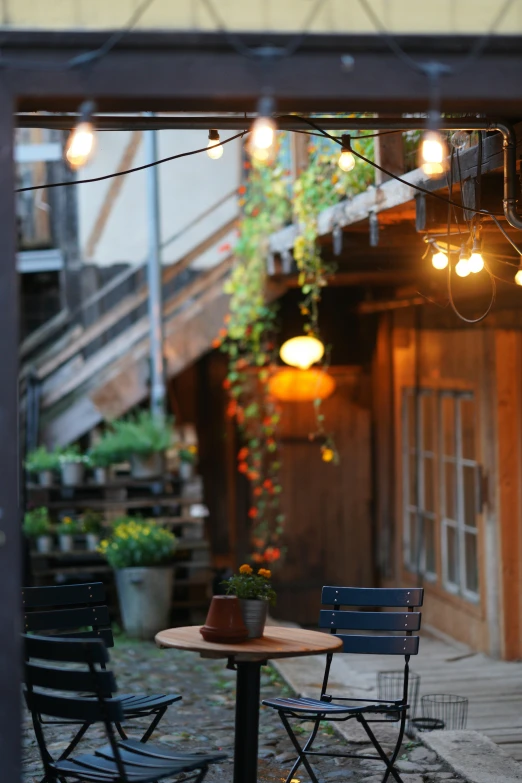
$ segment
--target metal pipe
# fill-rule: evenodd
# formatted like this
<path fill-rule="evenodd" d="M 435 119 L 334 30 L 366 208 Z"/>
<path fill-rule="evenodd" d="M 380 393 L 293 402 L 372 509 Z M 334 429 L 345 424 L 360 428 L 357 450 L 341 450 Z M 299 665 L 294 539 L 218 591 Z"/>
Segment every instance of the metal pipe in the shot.
<path fill-rule="evenodd" d="M 151 412 L 158 417 L 165 417 L 166 388 L 163 355 L 163 326 L 161 274 L 159 186 L 158 179 L 158 167 L 152 166 L 147 171 L 147 196 L 149 231 L 149 253 L 147 270 L 148 280 L 148 299 L 150 350 L 150 369 L 151 377 L 150 404 Z M 145 140 L 147 161 L 152 162 L 158 159 L 157 138 L 155 129 L 146 132 Z"/>
<path fill-rule="evenodd" d="M 98 130 L 112 131 L 132 129 L 137 130 L 159 130 L 174 129 L 207 130 L 212 127 L 224 130 L 240 130 L 247 129 L 256 117 L 252 116 L 229 115 L 221 116 L 167 116 L 157 117 L 150 115 L 97 115 L 96 120 Z M 512 125 L 503 121 L 496 121 L 467 118 L 441 119 L 438 125 L 441 130 L 498 131 L 503 135 L 504 165 L 504 190 L 503 209 L 506 220 L 514 228 L 522 231 L 522 220 L 517 211 L 516 135 Z M 426 120 L 417 118 L 360 118 L 314 117 L 313 122 L 326 130 L 351 131 L 374 130 L 391 130 L 404 131 L 425 129 Z M 54 115 L 17 114 L 17 127 L 30 127 L 70 129 L 76 125 L 78 118 L 76 114 Z M 284 115 L 277 118 L 279 129 L 284 130 L 311 130 L 310 125 L 298 116 Z"/>

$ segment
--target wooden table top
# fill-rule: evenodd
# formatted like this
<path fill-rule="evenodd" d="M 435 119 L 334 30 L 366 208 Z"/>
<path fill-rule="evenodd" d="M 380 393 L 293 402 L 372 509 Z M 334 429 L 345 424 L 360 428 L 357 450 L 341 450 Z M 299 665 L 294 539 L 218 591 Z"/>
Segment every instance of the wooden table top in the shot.
<path fill-rule="evenodd" d="M 291 627 L 267 626 L 263 637 L 246 641 L 238 644 L 206 642 L 200 633 L 201 625 L 168 629 L 160 632 L 155 637 L 156 644 L 163 648 L 174 648 L 199 652 L 202 657 L 217 658 L 233 657 L 237 661 L 258 661 L 279 658 L 313 655 L 329 652 L 336 652 L 342 650 L 342 641 L 333 635 Z"/>

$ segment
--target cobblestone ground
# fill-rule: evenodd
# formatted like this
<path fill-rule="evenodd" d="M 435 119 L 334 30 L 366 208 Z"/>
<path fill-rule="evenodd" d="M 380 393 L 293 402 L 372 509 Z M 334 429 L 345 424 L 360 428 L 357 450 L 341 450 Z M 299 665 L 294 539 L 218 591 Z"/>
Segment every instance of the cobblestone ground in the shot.
<path fill-rule="evenodd" d="M 225 668 L 225 662 L 200 659 L 195 654 L 172 650 L 159 650 L 151 643 L 134 642 L 120 637 L 110 656 L 121 692 L 180 692 L 184 700 L 171 706 L 152 738 L 153 742 L 171 745 L 179 749 L 210 752 L 220 748 L 229 754 L 228 761 L 211 766 L 206 781 L 216 783 L 231 781 L 234 731 L 235 673 Z M 260 719 L 259 766 L 259 781 L 266 783 L 283 783 L 295 755 L 276 713 L 271 709 L 262 707 Z M 405 783 L 447 783 L 458 780 L 431 752 L 418 743 L 407 741 L 403 746 L 399 765 Z M 320 781 L 344 781 L 381 783 L 384 766 L 378 761 L 327 758 L 319 760 L 313 764 Z M 23 783 L 35 783 L 42 778 L 42 766 L 30 719 L 26 715 L 24 729 L 24 768 Z M 371 753 L 371 746 L 342 739 L 328 724 L 318 737 L 329 751 Z M 262 698 L 278 695 L 291 695 L 287 687 L 271 667 L 264 667 L 262 675 Z M 48 730 L 49 750 L 58 757 L 68 743 L 63 727 Z M 106 741 L 103 731 L 93 726 L 80 746 L 84 753 Z M 135 721 L 128 723 L 129 735 L 139 737 L 145 724 Z M 298 779 L 308 783 L 308 777 L 301 767 L 297 775 Z M 303 723 L 300 729 L 302 735 L 307 736 L 310 724 Z"/>

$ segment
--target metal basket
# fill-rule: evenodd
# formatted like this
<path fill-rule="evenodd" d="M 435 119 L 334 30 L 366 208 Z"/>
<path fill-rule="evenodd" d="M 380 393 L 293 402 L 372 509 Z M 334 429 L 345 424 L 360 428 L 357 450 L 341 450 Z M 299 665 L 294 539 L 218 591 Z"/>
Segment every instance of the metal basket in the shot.
<path fill-rule="evenodd" d="M 404 670 L 396 671 L 381 671 L 377 673 L 377 683 L 378 699 L 388 701 L 399 701 L 403 698 L 404 675 Z M 408 688 L 409 719 L 413 718 L 416 713 L 418 702 L 420 679 L 420 675 L 409 671 Z M 386 717 L 394 721 L 398 720 L 398 714 L 392 713 Z"/>
<path fill-rule="evenodd" d="M 420 717 L 411 719 L 411 725 L 420 732 L 430 732 L 436 730 L 441 730 L 445 728 L 443 721 L 438 719 L 425 717 Z"/>
<path fill-rule="evenodd" d="M 468 699 L 461 696 L 449 694 L 428 694 L 421 697 L 422 711 L 422 717 L 442 721 L 446 730 L 457 730 L 466 728 L 468 708 Z"/>

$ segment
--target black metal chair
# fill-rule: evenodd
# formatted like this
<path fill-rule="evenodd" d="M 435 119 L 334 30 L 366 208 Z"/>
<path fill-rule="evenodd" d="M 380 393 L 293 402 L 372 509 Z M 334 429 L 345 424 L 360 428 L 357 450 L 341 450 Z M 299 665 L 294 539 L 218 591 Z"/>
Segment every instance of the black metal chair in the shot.
<path fill-rule="evenodd" d="M 43 587 L 22 587 L 22 597 L 25 632 L 50 633 L 70 638 L 102 640 L 107 647 L 114 647 L 114 642 L 108 609 L 105 605 L 105 591 L 102 583 L 87 583 L 74 585 Z M 142 718 L 152 716 L 152 721 L 141 738 L 141 742 L 147 742 L 170 705 L 183 697 L 177 694 L 124 694 L 119 697 L 123 713 L 123 720 Z M 83 723 L 69 745 L 62 754 L 61 758 L 66 758 L 73 750 L 89 728 L 89 723 Z M 126 734 L 120 722 L 116 721 L 115 725 L 121 738 L 126 740 Z M 73 721 L 68 721 L 68 725 L 74 725 Z"/>
<path fill-rule="evenodd" d="M 384 783 L 391 773 L 398 783 L 403 783 L 395 764 L 403 739 L 408 710 L 408 680 L 410 656 L 418 653 L 419 637 L 412 634 L 420 629 L 421 615 L 415 608 L 423 605 L 423 588 L 357 588 L 324 586 L 322 592 L 322 604 L 333 608 L 320 611 L 319 627 L 328 629 L 343 641 L 343 652 L 359 654 L 403 655 L 405 659 L 403 692 L 401 700 L 389 701 L 334 696 L 327 693 L 329 676 L 333 655 L 328 653 L 320 698 L 280 698 L 265 700 L 262 704 L 276 709 L 298 755 L 286 781 L 290 783 L 302 762 L 314 783 L 319 783 L 307 757 L 321 756 L 374 759 L 381 760 L 385 766 Z M 362 726 L 379 755 L 366 755 L 317 751 L 312 748 L 322 721 L 344 721 L 355 718 Z M 389 759 L 370 727 L 370 723 L 389 721 L 391 719 L 399 720 L 399 735 L 393 752 Z M 315 725 L 305 744 L 301 746 L 290 724 L 289 719 L 314 721 Z M 404 607 L 403 611 L 343 611 L 340 606 L 384 608 L 389 607 L 396 609 Z M 343 633 L 362 630 L 364 634 Z M 374 631 L 387 633 L 375 636 Z M 337 702 L 355 702 L 355 704 L 343 704 Z"/>
<path fill-rule="evenodd" d="M 125 717 L 122 701 L 112 696 L 117 688 L 112 672 L 97 667 L 105 666 L 109 659 L 108 651 L 101 640 L 75 640 L 66 638 L 30 636 L 25 635 L 25 698 L 32 717 L 35 732 L 45 770 L 44 783 L 55 783 L 71 778 L 98 783 L 144 783 L 183 773 L 196 772 L 193 776 L 184 777 L 184 781 L 193 779 L 198 783 L 205 777 L 209 764 L 225 759 L 225 754 L 205 754 L 181 753 L 166 747 L 159 747 L 128 738 L 117 742 L 114 727 Z M 91 753 L 64 759 L 54 760 L 46 744 L 44 725 L 41 719 L 43 715 L 61 720 L 69 720 L 89 725 L 103 722 L 109 743 Z M 64 668 L 64 664 L 76 664 L 79 668 Z M 41 665 L 37 660 L 53 665 Z"/>

